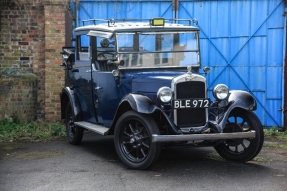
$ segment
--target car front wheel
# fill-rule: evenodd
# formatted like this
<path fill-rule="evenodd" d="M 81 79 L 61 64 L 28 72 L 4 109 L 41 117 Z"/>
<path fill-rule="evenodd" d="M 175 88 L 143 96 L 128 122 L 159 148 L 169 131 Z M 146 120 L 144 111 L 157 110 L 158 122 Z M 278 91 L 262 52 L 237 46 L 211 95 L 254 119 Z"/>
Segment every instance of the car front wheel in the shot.
<path fill-rule="evenodd" d="M 264 134 L 262 125 L 257 116 L 251 111 L 240 109 L 234 109 L 230 114 L 228 118 L 227 123 L 222 133 L 245 132 L 252 130 L 256 131 L 255 138 L 251 139 L 250 138 L 226 140 L 215 146 L 215 148 L 219 155 L 228 160 L 239 162 L 246 162 L 252 159 L 257 156 L 261 149 L 263 144 L 264 138 Z"/>
<path fill-rule="evenodd" d="M 152 142 L 152 134 L 159 134 L 158 126 L 157 125 L 152 117 L 133 111 L 128 111 L 121 116 L 118 121 L 115 128 L 114 136 L 114 142 L 117 153 L 120 159 L 128 168 L 133 169 L 138 169 L 142 170 L 147 168 L 151 166 L 157 159 L 160 153 L 160 144 Z"/>

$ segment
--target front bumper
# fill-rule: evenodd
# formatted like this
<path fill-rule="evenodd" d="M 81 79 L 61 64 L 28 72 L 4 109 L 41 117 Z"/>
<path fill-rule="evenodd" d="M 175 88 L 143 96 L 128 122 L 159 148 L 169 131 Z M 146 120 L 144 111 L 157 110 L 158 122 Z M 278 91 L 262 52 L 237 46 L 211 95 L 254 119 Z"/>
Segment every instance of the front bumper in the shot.
<path fill-rule="evenodd" d="M 219 140 L 234 139 L 251 138 L 255 138 L 255 131 L 250 131 L 248 132 L 244 132 L 230 133 L 226 133 L 200 134 L 194 134 L 176 135 L 161 135 L 153 134 L 152 137 L 152 142 L 166 142 L 185 141 L 206 140 Z"/>

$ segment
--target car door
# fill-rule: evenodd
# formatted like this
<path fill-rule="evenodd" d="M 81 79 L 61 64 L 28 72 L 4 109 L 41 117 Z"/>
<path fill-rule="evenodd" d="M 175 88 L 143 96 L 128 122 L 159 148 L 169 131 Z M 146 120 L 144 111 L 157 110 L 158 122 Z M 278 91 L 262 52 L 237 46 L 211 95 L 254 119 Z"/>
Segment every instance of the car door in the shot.
<path fill-rule="evenodd" d="M 75 62 L 72 69 L 69 72 L 73 79 L 73 82 L 72 86 L 76 93 L 79 103 L 80 103 L 82 112 L 83 120 L 86 121 L 90 122 L 95 123 L 97 122 L 96 117 L 94 104 L 93 99 L 93 90 L 91 74 L 92 70 L 91 69 L 90 50 L 89 46 L 90 42 L 89 41 L 89 37 L 84 34 L 82 35 L 78 35 L 76 38 L 76 49 Z"/>
<path fill-rule="evenodd" d="M 119 103 L 120 99 L 119 81 L 118 77 L 114 77 L 111 72 L 115 69 L 115 66 L 108 65 L 107 62 L 108 60 L 113 59 L 113 53 L 115 49 L 114 45 L 104 45 L 100 43 L 107 38 L 99 37 L 91 37 L 93 43 L 92 47 L 93 53 L 92 60 L 93 64 L 92 71 L 92 80 L 93 94 L 93 98 L 95 109 L 95 113 L 97 120 L 97 122 L 103 124 L 108 127 L 111 125 L 113 119 Z"/>

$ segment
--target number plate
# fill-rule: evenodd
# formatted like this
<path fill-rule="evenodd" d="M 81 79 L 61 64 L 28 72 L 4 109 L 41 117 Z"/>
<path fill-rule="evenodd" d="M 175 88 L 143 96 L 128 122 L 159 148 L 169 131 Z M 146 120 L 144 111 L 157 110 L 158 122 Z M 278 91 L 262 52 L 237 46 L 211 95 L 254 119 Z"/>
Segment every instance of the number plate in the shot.
<path fill-rule="evenodd" d="M 208 108 L 210 105 L 210 99 L 206 98 L 202 99 L 181 99 L 173 100 L 173 108 L 176 109 L 181 109 L 198 108 Z"/>

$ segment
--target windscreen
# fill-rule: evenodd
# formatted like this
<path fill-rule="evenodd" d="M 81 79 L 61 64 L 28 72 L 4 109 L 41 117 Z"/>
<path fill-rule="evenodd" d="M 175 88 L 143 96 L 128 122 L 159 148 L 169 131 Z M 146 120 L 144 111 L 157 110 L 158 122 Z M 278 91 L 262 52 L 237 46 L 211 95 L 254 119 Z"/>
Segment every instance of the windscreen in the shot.
<path fill-rule="evenodd" d="M 117 33 L 117 49 L 118 55 L 120 60 L 124 60 L 125 64 L 119 67 L 125 68 L 136 67 L 165 67 L 188 66 L 199 66 L 200 62 L 199 53 L 198 36 L 198 32 L 166 32 L 124 33 Z"/>

